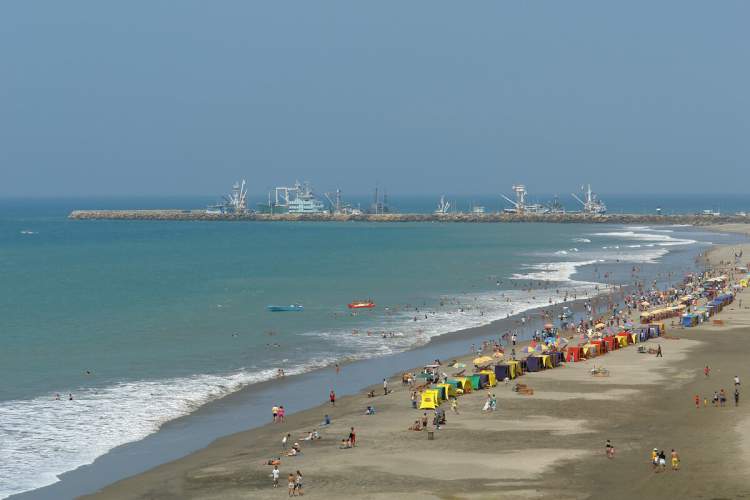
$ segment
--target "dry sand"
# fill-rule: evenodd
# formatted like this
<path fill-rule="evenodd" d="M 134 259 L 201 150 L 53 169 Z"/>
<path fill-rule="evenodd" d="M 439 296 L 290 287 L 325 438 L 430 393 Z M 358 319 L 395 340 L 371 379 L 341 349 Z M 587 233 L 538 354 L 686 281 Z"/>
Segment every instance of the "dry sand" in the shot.
<path fill-rule="evenodd" d="M 285 475 L 298 469 L 305 474 L 305 496 L 328 499 L 349 498 L 479 499 L 490 498 L 622 499 L 641 498 L 750 498 L 750 440 L 745 431 L 750 423 L 750 389 L 735 409 L 732 399 L 725 408 L 694 407 L 693 395 L 710 398 L 714 390 L 733 391 L 732 376 L 737 375 L 750 386 L 750 308 L 746 304 L 750 294 L 744 291 L 737 301 L 720 314 L 725 326 L 703 325 L 693 329 L 668 328 L 669 337 L 649 341 L 650 345 L 662 344 L 664 358 L 638 353 L 634 347 L 618 350 L 599 358 L 525 376 L 518 380 L 534 388 L 534 396 L 520 396 L 502 383 L 492 390 L 498 396 L 498 411 L 489 414 L 480 411 L 487 393 L 478 392 L 459 398 L 459 416 L 447 410 L 448 423 L 429 441 L 426 433 L 406 430 L 422 412 L 411 409 L 407 390 L 395 379 L 390 382 L 394 392 L 384 397 L 380 385 L 372 387 L 379 395 L 372 400 L 363 394 L 340 399 L 335 408 L 323 406 L 290 416 L 285 424 L 273 424 L 220 439 L 208 447 L 186 457 L 109 486 L 90 498 L 103 500 L 132 498 L 271 499 L 287 497 Z M 303 456 L 282 459 L 280 488 L 272 489 L 267 458 L 280 455 L 282 436 L 288 432 L 302 444 Z M 649 461 L 650 450 L 655 447 L 666 450 L 676 449 L 682 457 L 682 470 L 653 473 Z M 321 431 L 324 439 L 312 443 L 298 439 L 319 424 L 325 412 L 330 414 L 334 424 Z M 708 253 L 713 263 L 731 259 L 736 248 L 717 248 Z M 340 450 L 339 441 L 355 426 L 358 447 Z M 595 365 L 610 369 L 611 377 L 592 377 L 588 371 Z M 611 439 L 617 450 L 614 460 L 605 458 L 604 440 Z M 368 403 L 377 407 L 376 416 L 363 415 Z M 713 368 L 710 377 L 705 377 L 701 369 L 707 364 Z"/>

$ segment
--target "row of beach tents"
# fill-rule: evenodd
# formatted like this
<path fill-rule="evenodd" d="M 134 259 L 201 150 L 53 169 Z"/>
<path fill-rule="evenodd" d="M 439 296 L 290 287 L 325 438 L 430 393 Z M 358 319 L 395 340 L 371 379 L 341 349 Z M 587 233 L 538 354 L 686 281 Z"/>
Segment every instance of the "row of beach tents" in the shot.
<path fill-rule="evenodd" d="M 631 331 L 625 331 L 596 340 L 592 340 L 583 345 L 566 347 L 564 350 L 533 354 L 522 360 L 510 360 L 494 364 L 488 363 L 477 373 L 459 377 L 449 378 L 443 383 L 432 384 L 422 391 L 419 409 L 434 409 L 452 397 L 457 397 L 478 390 L 493 387 L 500 381 L 516 379 L 528 372 L 535 372 L 558 367 L 565 362 L 576 362 L 604 354 L 615 349 L 663 335 L 665 330 L 664 324 L 650 324 Z M 493 358 L 485 357 L 473 361 L 486 362 Z"/>

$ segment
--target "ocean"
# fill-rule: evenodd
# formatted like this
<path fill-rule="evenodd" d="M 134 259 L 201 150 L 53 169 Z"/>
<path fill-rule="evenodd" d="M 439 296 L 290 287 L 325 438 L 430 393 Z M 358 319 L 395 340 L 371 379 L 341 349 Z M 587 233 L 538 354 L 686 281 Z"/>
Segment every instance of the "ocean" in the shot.
<path fill-rule="evenodd" d="M 206 204 L 204 199 L 0 200 L 0 380 L 0 498 L 55 483 L 59 474 L 89 463 L 117 446 L 147 437 L 167 422 L 192 412 L 203 404 L 276 376 L 279 367 L 291 376 L 334 364 L 391 355 L 426 344 L 438 336 L 481 325 L 567 298 L 592 296 L 611 283 L 627 283 L 635 266 L 643 277 L 663 285 L 678 279 L 696 255 L 714 243 L 737 241 L 738 237 L 705 232 L 694 228 L 566 224 L 314 223 L 118 221 L 70 221 L 65 217 L 72 208 L 194 207 Z M 370 298 L 378 306 L 352 315 L 347 303 Z M 304 312 L 269 313 L 267 305 L 303 304 Z M 424 207 L 425 199 L 403 200 L 405 206 Z M 676 204 L 696 204 L 693 198 Z"/>

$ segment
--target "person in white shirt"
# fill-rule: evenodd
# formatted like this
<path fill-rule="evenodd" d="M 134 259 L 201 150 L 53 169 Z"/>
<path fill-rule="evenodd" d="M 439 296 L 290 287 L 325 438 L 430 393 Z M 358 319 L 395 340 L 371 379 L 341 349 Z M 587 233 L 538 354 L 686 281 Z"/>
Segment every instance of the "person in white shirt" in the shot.
<path fill-rule="evenodd" d="M 277 465 L 275 465 L 273 471 L 272 469 L 273 486 L 274 488 L 278 488 L 280 472 Z"/>

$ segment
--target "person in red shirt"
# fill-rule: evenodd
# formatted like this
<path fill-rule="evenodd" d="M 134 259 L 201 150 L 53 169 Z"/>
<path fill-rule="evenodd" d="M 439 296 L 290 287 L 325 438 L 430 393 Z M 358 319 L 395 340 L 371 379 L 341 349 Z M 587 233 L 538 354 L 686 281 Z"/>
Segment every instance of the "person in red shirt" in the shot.
<path fill-rule="evenodd" d="M 335 406 L 335 400 L 336 398 L 335 393 L 333 389 L 331 389 L 329 395 L 330 404 L 333 406 Z"/>

